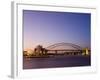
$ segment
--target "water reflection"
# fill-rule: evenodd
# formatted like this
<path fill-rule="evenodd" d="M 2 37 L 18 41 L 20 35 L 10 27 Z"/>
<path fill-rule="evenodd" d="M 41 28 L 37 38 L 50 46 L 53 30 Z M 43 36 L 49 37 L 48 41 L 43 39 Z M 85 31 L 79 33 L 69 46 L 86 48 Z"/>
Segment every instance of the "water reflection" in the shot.
<path fill-rule="evenodd" d="M 59 56 L 55 57 L 43 58 L 25 58 L 24 56 L 23 61 L 23 68 L 26 69 L 42 68 L 48 68 L 63 67 L 68 67 L 83 66 L 90 66 L 91 64 L 90 56 L 61 56 L 57 57 Z"/>

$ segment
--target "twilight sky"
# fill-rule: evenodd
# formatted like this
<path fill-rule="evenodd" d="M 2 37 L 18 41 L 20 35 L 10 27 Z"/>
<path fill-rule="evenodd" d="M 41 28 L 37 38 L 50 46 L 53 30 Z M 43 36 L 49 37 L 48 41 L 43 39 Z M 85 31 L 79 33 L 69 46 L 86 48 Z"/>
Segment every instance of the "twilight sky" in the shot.
<path fill-rule="evenodd" d="M 91 22 L 91 14 L 87 13 L 78 13 L 62 12 L 55 12 L 39 11 L 27 10 L 23 10 L 23 20 L 24 36 L 24 49 L 35 49 L 33 48 L 40 44 L 41 45 L 43 45 L 43 47 L 46 47 L 52 44 L 63 42 L 67 43 L 71 43 L 76 44 L 82 47 L 90 47 L 91 35 L 91 28 L 90 30 Z"/>

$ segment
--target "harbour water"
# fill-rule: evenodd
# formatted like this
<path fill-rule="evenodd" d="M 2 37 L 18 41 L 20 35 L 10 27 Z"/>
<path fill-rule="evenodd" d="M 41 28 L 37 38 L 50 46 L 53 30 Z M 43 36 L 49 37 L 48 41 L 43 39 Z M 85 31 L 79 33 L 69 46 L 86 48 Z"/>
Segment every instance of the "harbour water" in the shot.
<path fill-rule="evenodd" d="M 86 56 L 78 55 L 73 55 L 69 56 L 58 56 L 43 58 L 29 58 L 23 57 L 23 69 L 32 69 L 47 68 L 51 68 L 66 67 L 77 67 L 86 66 L 90 66 L 91 64 L 91 59 L 90 55 Z"/>

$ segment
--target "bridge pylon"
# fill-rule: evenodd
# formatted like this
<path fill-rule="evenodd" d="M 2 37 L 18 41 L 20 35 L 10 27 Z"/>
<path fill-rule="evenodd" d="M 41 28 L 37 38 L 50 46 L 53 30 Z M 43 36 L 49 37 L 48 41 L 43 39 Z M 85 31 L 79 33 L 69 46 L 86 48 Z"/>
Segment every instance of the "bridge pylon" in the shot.
<path fill-rule="evenodd" d="M 89 49 L 88 48 L 84 48 L 82 52 L 82 55 L 89 55 Z"/>

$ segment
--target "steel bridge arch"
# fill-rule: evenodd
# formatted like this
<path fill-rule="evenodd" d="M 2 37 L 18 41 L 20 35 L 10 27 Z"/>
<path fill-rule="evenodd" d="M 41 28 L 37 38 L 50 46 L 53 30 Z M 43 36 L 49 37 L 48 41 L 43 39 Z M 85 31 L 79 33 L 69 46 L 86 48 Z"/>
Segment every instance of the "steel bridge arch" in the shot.
<path fill-rule="evenodd" d="M 48 49 L 52 49 L 56 47 L 66 45 L 64 46 L 69 46 L 73 47 L 73 48 L 78 50 L 82 50 L 83 49 L 79 46 L 75 44 L 70 43 L 66 43 L 62 42 L 64 43 L 58 43 L 51 45 L 45 48 Z"/>

